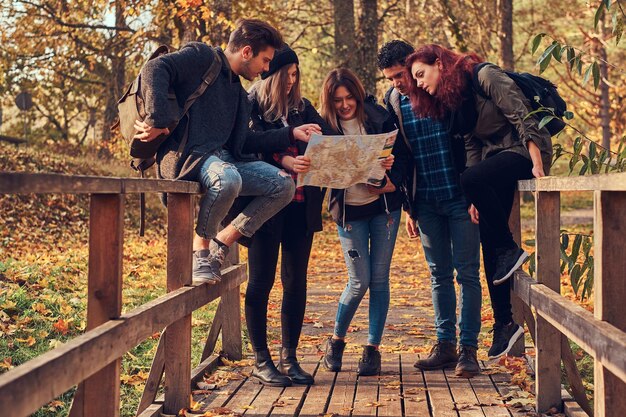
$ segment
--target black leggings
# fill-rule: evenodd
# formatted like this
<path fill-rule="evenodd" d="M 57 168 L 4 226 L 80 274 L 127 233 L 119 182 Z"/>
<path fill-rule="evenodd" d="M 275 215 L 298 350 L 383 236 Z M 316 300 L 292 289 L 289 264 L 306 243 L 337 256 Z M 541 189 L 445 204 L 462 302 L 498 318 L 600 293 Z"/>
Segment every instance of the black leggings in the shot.
<path fill-rule="evenodd" d="M 479 213 L 479 225 L 485 273 L 496 323 L 507 324 L 512 321 L 512 311 L 510 295 L 511 285 L 510 279 L 497 286 L 493 284 L 496 262 L 496 253 L 497 249 L 515 247 L 515 243 L 508 225 L 515 193 L 517 181 L 532 178 L 532 161 L 522 155 L 508 151 L 503 151 L 467 169 L 461 176 L 461 185 L 468 201 L 476 207 Z"/>
<path fill-rule="evenodd" d="M 254 351 L 267 350 L 267 310 L 269 295 L 274 283 L 279 250 L 282 246 L 281 271 L 281 279 L 283 286 L 283 294 L 281 314 L 282 346 L 288 348 L 297 348 L 304 317 L 306 302 L 306 284 L 308 263 L 314 234 L 306 234 L 305 211 L 305 204 L 292 202 L 272 219 L 272 230 L 260 229 L 254 236 L 248 251 L 249 277 L 245 300 L 245 315 L 249 335 Z"/>

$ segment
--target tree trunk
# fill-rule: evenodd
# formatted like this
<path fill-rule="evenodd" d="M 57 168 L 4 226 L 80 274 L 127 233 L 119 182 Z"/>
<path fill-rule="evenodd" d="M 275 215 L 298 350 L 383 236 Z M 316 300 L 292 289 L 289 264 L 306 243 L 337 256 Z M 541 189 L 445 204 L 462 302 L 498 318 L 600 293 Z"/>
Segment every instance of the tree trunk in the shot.
<path fill-rule="evenodd" d="M 222 46 L 224 49 L 228 42 L 231 30 L 229 24 L 232 20 L 233 8 L 232 0 L 213 0 L 212 9 L 214 12 L 214 20 L 211 22 L 209 30 L 211 44 L 215 46 Z"/>
<path fill-rule="evenodd" d="M 605 148 L 610 150 L 612 133 L 610 124 L 611 118 L 610 110 L 611 108 L 611 104 L 609 96 L 609 87 L 607 83 L 608 75 L 607 53 L 606 48 L 602 42 L 597 42 L 598 48 L 598 54 L 600 58 L 599 62 L 601 79 L 599 84 L 600 90 L 600 108 L 599 112 L 602 131 L 602 146 Z M 607 39 L 605 21 L 606 15 L 602 17 L 600 23 L 601 39 Z"/>
<path fill-rule="evenodd" d="M 515 65 L 513 51 L 513 0 L 499 0 L 498 8 L 500 20 L 500 29 L 498 33 L 500 44 L 500 48 L 499 65 L 504 69 L 513 71 Z"/>
<path fill-rule="evenodd" d="M 354 61 L 355 31 L 354 4 L 353 0 L 333 0 L 334 12 L 335 46 L 335 53 L 336 65 L 340 67 L 346 67 L 354 69 Z"/>
<path fill-rule="evenodd" d="M 101 134 L 101 138 L 103 142 L 108 142 L 111 138 L 111 127 L 114 123 L 117 117 L 117 100 L 124 88 L 125 84 L 125 74 L 126 60 L 124 50 L 125 42 L 120 41 L 121 34 L 117 32 L 112 41 L 113 49 L 110 56 L 111 62 L 111 76 L 108 81 L 108 88 L 105 108 L 103 118 L 103 122 Z M 116 0 L 115 5 L 116 27 L 126 27 L 124 12 L 125 6 L 123 0 Z"/>
<path fill-rule="evenodd" d="M 377 0 L 361 0 L 360 5 L 358 39 L 357 43 L 358 57 L 355 68 L 357 73 L 364 85 L 366 92 L 372 94 L 376 94 L 376 84 L 377 68 L 376 61 L 378 46 L 378 27 Z"/>
<path fill-rule="evenodd" d="M 452 33 L 452 37 L 454 38 L 454 46 L 458 51 L 463 52 L 467 52 L 468 48 L 467 44 L 465 40 L 460 26 L 458 20 L 453 11 L 449 0 L 440 0 L 440 4 L 447 18 L 449 25 L 449 29 Z"/>
<path fill-rule="evenodd" d="M 201 40 L 201 36 L 199 34 L 201 30 L 200 25 L 202 23 L 192 17 L 194 16 L 188 16 L 182 19 L 182 24 L 179 28 L 180 32 L 180 37 L 179 35 L 180 43 L 180 48 L 187 43 Z"/>

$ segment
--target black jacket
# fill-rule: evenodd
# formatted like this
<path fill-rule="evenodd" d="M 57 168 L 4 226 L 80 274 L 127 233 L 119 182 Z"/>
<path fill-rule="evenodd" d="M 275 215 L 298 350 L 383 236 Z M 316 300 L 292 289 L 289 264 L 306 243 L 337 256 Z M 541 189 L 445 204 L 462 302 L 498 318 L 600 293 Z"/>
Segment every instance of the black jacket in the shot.
<path fill-rule="evenodd" d="M 305 202 L 305 217 L 307 233 L 313 233 L 322 230 L 322 225 L 321 208 L 325 190 L 319 187 L 304 186 Z M 314 123 L 320 125 L 323 134 L 328 135 L 336 134 L 326 122 L 322 119 L 309 100 L 303 98 L 303 109 L 300 111 L 296 110 L 292 110 L 288 116 L 288 122 L 290 127 L 297 127 L 305 124 Z M 251 101 L 252 109 L 250 121 L 250 126 L 253 131 L 258 132 L 274 132 L 284 127 L 281 121 L 273 122 L 269 122 L 264 119 L 258 103 L 251 93 Z M 269 149 L 261 152 L 260 156 L 264 161 L 280 168 L 284 168 L 279 163 L 274 160 L 273 155 L 276 151 Z M 275 223 L 278 214 L 265 223 L 260 230 L 263 232 L 273 232 L 277 229 Z M 308 145 L 304 142 L 295 140 L 295 144 L 298 149 L 298 154 L 303 155 Z"/>
<path fill-rule="evenodd" d="M 393 166 L 391 170 L 387 171 L 387 174 L 392 183 L 396 186 L 396 191 L 380 195 L 378 202 L 380 206 L 380 213 L 389 212 L 396 210 L 402 207 L 404 200 L 404 193 L 401 188 L 405 180 L 408 165 L 410 164 L 410 152 L 399 132 L 392 151 L 395 157 Z M 389 113 L 381 106 L 377 104 L 373 96 L 368 96 L 364 104 L 364 108 L 366 116 L 365 125 L 365 129 L 368 134 L 375 134 L 391 132 L 397 128 L 396 124 Z M 334 221 L 340 226 L 344 227 L 345 211 L 345 189 L 331 189 L 329 201 L 329 211 Z"/>

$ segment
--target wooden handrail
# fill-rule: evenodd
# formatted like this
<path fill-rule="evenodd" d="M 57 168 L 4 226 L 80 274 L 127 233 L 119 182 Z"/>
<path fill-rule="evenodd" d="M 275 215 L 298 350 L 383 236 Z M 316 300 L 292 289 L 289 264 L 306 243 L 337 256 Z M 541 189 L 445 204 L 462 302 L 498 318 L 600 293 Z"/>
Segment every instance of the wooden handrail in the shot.
<path fill-rule="evenodd" d="M 514 275 L 514 293 L 527 304 L 535 309 L 537 313 L 566 336 L 584 349 L 593 356 L 602 360 L 606 367 L 623 381 L 626 381 L 626 333 L 612 325 L 596 318 L 589 312 L 574 302 L 563 297 L 544 285 L 539 283 L 524 272 L 518 270 Z"/>
<path fill-rule="evenodd" d="M 247 279 L 245 265 L 238 264 L 237 250 L 233 251 L 226 264 L 221 282 L 215 285 L 191 283 L 191 248 L 193 221 L 193 195 L 201 192 L 200 184 L 193 182 L 132 178 L 81 176 L 47 173 L 0 172 L 0 194 L 87 194 L 91 195 L 88 289 L 87 331 L 63 345 L 0 375 L 0 409 L 9 410 L 9 416 L 26 416 L 78 383 L 69 417 L 119 417 L 120 391 L 119 374 L 122 355 L 160 330 L 164 330 L 152 377 L 153 387 L 147 387 L 142 400 L 141 410 L 149 407 L 155 396 L 165 367 L 167 372 L 165 401 L 159 406 L 164 412 L 173 413 L 189 406 L 190 386 L 195 374 L 217 365 L 221 358 L 205 347 L 206 355 L 212 355 L 195 370 L 191 371 L 191 313 L 221 296 L 222 310 L 233 317 L 240 317 L 239 286 Z M 168 193 L 168 212 L 167 294 L 121 315 L 124 193 Z M 222 330 L 223 350 L 233 359 L 241 358 L 241 339 L 240 322 L 222 326 L 222 317 L 214 323 Z M 211 347 L 215 346 L 213 330 L 210 336 Z"/>
<path fill-rule="evenodd" d="M 626 173 L 612 173 L 608 174 L 600 174 L 587 176 L 565 177 L 545 177 L 536 179 L 518 181 L 518 190 L 521 191 L 626 191 Z"/>
<path fill-rule="evenodd" d="M 203 284 L 181 288 L 149 302 L 123 315 L 117 320 L 112 320 L 67 342 L 61 346 L 19 366 L 7 373 L 0 375 L 0 409 L 9 410 L 15 415 L 27 415 L 35 411 L 42 405 L 79 383 L 163 328 L 191 313 L 202 306 L 218 298 L 223 294 L 237 287 L 246 280 L 245 268 L 236 265 L 225 270 L 222 282 L 216 285 Z"/>
<path fill-rule="evenodd" d="M 535 191 L 535 235 L 537 264 L 536 281 L 524 273 L 514 274 L 513 304 L 521 300 L 525 305 L 534 307 L 537 314 L 536 321 L 531 312 L 524 316 L 529 327 L 534 325 L 533 337 L 536 349 L 536 407 L 538 412 L 545 412 L 555 404 L 559 409 L 562 399 L 560 392 L 560 376 L 553 371 L 562 359 L 573 388 L 572 392 L 581 408 L 594 417 L 621 415 L 626 408 L 626 315 L 623 307 L 626 296 L 626 281 L 623 275 L 626 270 L 626 219 L 623 214 L 626 207 L 626 173 L 613 173 L 578 177 L 548 177 L 518 182 L 518 191 Z M 559 200 L 561 191 L 594 191 L 594 313 L 589 312 L 573 302 L 560 296 L 560 219 Z M 567 339 L 571 339 L 594 357 L 594 411 L 590 407 Z M 511 218 L 519 213 L 519 206 L 515 206 Z M 513 233 L 521 229 L 514 227 Z"/>
<path fill-rule="evenodd" d="M 153 179 L 83 176 L 48 173 L 4 172 L 0 172 L 0 194 L 45 194 L 49 193 L 62 194 L 126 194 L 148 192 L 194 194 L 199 193 L 201 188 L 198 182 Z"/>

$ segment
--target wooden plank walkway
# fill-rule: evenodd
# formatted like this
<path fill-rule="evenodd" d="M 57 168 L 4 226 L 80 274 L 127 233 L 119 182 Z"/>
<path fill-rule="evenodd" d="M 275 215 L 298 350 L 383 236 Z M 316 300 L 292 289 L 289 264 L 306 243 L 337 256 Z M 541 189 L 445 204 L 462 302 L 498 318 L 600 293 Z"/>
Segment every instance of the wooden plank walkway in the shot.
<path fill-rule="evenodd" d="M 197 404 L 193 415 L 241 415 L 245 417 L 434 417 L 506 417 L 526 415 L 508 407 L 502 399 L 498 382 L 507 379 L 505 375 L 493 375 L 488 372 L 472 379 L 456 378 L 452 370 L 420 372 L 415 369 L 412 364 L 418 359 L 418 354 L 388 354 L 384 356 L 382 371 L 379 376 L 359 377 L 355 373 L 359 356 L 352 354 L 345 358 L 343 372 L 333 373 L 325 370 L 320 361 L 320 354 L 309 353 L 301 357 L 302 366 L 315 376 L 316 382 L 313 386 L 294 386 L 286 388 L 266 387 L 259 384 L 249 376 L 252 369 L 251 365 L 235 368 L 228 368 L 228 372 L 240 375 L 240 379 L 234 379 L 224 386 L 212 391 L 196 392 L 194 399 Z"/>

